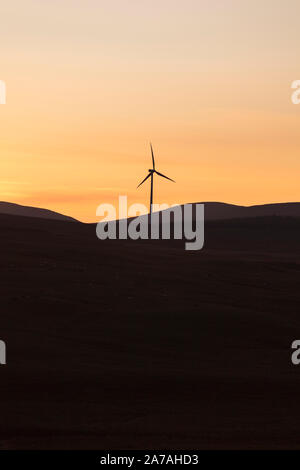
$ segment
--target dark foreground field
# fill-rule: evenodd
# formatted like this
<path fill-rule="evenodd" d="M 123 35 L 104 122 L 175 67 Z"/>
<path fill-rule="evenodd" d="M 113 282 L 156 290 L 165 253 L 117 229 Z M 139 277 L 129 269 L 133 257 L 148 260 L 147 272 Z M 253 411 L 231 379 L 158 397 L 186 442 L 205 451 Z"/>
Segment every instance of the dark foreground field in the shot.
<path fill-rule="evenodd" d="M 181 242 L 98 241 L 94 227 L 74 223 L 0 215 L 1 258 L 1 299 L 0 338 L 7 343 L 7 365 L 0 368 L 0 449 L 19 448 L 177 449 L 234 448 L 300 448 L 300 368 L 291 364 L 291 342 L 300 338 L 300 219 L 275 217 L 207 223 L 205 248 L 198 252 L 185 252 Z"/>

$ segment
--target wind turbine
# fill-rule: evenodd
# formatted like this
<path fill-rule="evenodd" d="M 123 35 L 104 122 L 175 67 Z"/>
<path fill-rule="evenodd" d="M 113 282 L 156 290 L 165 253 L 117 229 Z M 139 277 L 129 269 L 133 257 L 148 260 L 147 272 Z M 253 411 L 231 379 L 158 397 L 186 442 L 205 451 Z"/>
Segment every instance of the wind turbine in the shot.
<path fill-rule="evenodd" d="M 149 173 L 137 187 L 137 188 L 143 184 L 149 177 L 151 177 L 151 181 L 150 200 L 150 214 L 152 214 L 153 196 L 153 185 L 154 175 L 155 173 L 160 176 L 169 180 L 175 183 L 175 181 L 168 177 L 157 171 L 156 172 L 155 165 L 154 155 L 153 150 L 151 142 L 150 144 L 151 151 L 153 166 L 153 168 L 148 170 Z"/>

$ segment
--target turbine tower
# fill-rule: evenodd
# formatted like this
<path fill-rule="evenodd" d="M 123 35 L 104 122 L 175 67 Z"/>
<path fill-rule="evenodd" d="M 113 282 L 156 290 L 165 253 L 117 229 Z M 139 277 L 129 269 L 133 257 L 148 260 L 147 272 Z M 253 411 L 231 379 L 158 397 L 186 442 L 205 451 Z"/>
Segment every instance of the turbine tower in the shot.
<path fill-rule="evenodd" d="M 155 162 L 153 150 L 151 142 L 150 145 L 152 158 L 153 168 L 148 170 L 149 173 L 137 187 L 137 188 L 143 184 L 150 176 L 151 180 L 150 199 L 150 214 L 152 214 L 153 196 L 153 185 L 154 175 L 155 173 L 160 176 L 169 180 L 173 182 L 175 182 L 175 181 L 159 172 L 155 169 Z"/>

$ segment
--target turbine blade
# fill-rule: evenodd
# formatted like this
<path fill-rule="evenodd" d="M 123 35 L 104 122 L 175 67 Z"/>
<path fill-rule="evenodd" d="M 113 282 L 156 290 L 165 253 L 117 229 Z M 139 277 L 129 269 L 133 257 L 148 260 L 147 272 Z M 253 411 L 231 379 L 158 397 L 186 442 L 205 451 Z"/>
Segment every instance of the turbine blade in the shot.
<path fill-rule="evenodd" d="M 175 181 L 170 178 L 166 176 L 161 173 L 160 173 L 157 171 L 154 172 L 156 173 L 160 176 L 165 178 L 175 183 Z"/>
<path fill-rule="evenodd" d="M 143 184 L 151 175 L 153 173 L 149 173 L 137 187 L 137 188 Z"/>
<path fill-rule="evenodd" d="M 150 144 L 152 157 L 153 164 L 153 168 L 155 171 L 155 163 L 153 150 L 151 142 Z"/>

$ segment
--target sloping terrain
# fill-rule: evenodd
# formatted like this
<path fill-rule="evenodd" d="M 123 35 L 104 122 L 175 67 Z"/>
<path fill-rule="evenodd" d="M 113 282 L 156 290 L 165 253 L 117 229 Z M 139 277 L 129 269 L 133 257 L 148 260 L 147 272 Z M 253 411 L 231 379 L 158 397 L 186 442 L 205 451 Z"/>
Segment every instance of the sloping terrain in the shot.
<path fill-rule="evenodd" d="M 218 202 L 202 202 L 205 206 L 205 220 L 218 220 L 238 218 L 263 217 L 277 216 L 282 217 L 300 217 L 300 203 L 296 202 L 259 205 L 248 206 L 244 206 L 229 204 Z"/>
<path fill-rule="evenodd" d="M 198 252 L 186 252 L 182 241 L 101 241 L 96 238 L 94 225 L 74 224 L 54 220 L 0 215 L 1 236 L 1 296 L 0 337 L 7 343 L 7 366 L 0 366 L 0 448 L 131 448 L 181 449 L 189 448 L 300 448 L 300 368 L 291 364 L 291 342 L 300 338 L 300 294 L 299 285 L 300 263 L 300 219 L 272 217 L 213 222 L 205 224 L 205 248 Z"/>
<path fill-rule="evenodd" d="M 66 216 L 56 212 L 46 209 L 27 206 L 6 202 L 0 202 L 0 214 L 4 214 L 22 216 L 39 218 L 43 218 L 59 220 L 70 221 L 76 221 L 72 217 Z"/>

